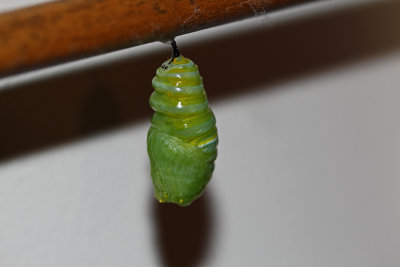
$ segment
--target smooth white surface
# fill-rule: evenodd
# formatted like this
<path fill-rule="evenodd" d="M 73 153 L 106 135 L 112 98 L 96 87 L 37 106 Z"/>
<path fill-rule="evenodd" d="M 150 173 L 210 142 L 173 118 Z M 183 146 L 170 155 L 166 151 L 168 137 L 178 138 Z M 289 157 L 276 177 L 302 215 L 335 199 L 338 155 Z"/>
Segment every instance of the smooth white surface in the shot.
<path fill-rule="evenodd" d="M 385 60 L 374 61 L 358 66 L 285 85 L 276 92 L 257 94 L 215 107 L 221 136 L 218 164 L 212 186 L 217 196 L 220 232 L 216 241 L 218 245 L 216 262 L 207 266 L 400 266 L 400 256 L 397 252 L 400 248 L 400 211 L 398 206 L 400 189 L 400 128 L 398 100 L 400 96 L 397 85 L 400 54 L 388 56 Z"/>
<path fill-rule="evenodd" d="M 211 103 L 217 118 L 220 140 L 216 169 L 208 190 L 211 200 L 215 231 L 208 245 L 211 250 L 203 257 L 202 266 L 218 267 L 249 266 L 367 267 L 371 266 L 400 266 L 400 163 L 400 97 L 399 84 L 400 54 L 398 50 L 392 53 L 269 86 L 261 86 L 258 91 Z M 151 211 L 151 185 L 146 148 L 146 136 L 149 122 L 141 122 L 122 129 L 0 163 L 0 266 L 163 266 L 154 239 L 154 218 Z"/>
<path fill-rule="evenodd" d="M 400 152 L 399 92 L 392 82 L 400 82 L 398 74 L 400 53 L 363 64 L 363 71 L 358 66 L 283 85 L 277 92 L 263 92 L 214 104 L 213 108 L 218 118 L 220 141 L 216 172 L 210 186 L 216 218 L 216 230 L 211 243 L 213 251 L 203 266 L 398 266 L 400 262 L 399 198 Z M 152 237 L 152 219 L 148 212 L 151 186 L 145 144 L 148 122 L 102 136 L 15 160 L 0 167 L 0 264 L 4 266 L 157 266 L 157 258 Z"/>

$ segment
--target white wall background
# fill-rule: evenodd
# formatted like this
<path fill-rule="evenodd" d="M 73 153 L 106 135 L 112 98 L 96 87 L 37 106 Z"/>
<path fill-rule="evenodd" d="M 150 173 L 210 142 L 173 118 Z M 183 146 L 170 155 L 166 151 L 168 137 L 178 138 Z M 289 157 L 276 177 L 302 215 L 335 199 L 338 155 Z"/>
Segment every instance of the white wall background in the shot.
<path fill-rule="evenodd" d="M 245 21 L 177 37 L 182 53 L 199 64 L 217 121 L 220 137 L 219 152 L 214 175 L 205 195 L 188 208 L 160 205 L 152 198 L 152 188 L 146 151 L 146 135 L 149 124 L 150 112 L 145 107 L 151 91 L 150 82 L 155 70 L 169 55 L 169 48 L 161 43 L 150 44 L 90 59 L 7 78 L 0 81 L 0 120 L 1 124 L 0 159 L 0 266 L 175 266 L 230 266 L 319 266 L 335 267 L 400 266 L 400 104 L 400 37 L 398 32 L 400 4 L 396 1 L 322 1 L 298 6 Z M 0 1 L 0 10 L 30 3 L 36 1 Z"/>

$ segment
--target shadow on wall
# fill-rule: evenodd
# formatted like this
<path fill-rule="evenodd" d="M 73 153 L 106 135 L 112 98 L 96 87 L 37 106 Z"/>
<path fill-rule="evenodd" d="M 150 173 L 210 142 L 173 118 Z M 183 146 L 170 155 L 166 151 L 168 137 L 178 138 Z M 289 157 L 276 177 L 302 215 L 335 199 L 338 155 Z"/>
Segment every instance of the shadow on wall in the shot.
<path fill-rule="evenodd" d="M 180 46 L 182 53 L 195 61 L 199 66 L 211 101 L 238 93 L 246 93 L 261 85 L 266 86 L 331 68 L 398 49 L 400 45 L 400 35 L 398 31 L 400 24 L 400 1 L 382 1 L 372 4 L 366 4 L 356 8 L 326 13 L 267 29 L 258 27 L 246 32 L 235 32 L 228 36 L 202 41 L 190 46 Z M 141 119 L 150 118 L 151 111 L 148 105 L 148 99 L 152 91 L 151 81 L 156 69 L 171 54 L 167 47 L 164 51 L 143 55 L 134 55 L 124 60 L 110 64 L 37 82 L 0 92 L 0 160 L 77 139 L 109 129 L 129 124 Z"/>
<path fill-rule="evenodd" d="M 174 204 L 160 204 L 153 198 L 150 202 L 153 206 L 153 216 L 155 224 L 155 231 L 156 236 L 155 241 L 157 247 L 160 254 L 161 265 L 165 267 L 194 267 L 200 265 L 205 258 L 210 247 L 210 239 L 213 235 L 213 212 L 209 192 L 205 192 L 202 196 L 187 207 L 180 207 Z"/>

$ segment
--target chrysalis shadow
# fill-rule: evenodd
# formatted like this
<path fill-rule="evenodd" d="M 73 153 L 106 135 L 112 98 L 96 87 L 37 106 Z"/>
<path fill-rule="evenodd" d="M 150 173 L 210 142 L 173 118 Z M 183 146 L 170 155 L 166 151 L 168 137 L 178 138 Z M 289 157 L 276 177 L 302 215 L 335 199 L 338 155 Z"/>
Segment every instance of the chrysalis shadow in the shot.
<path fill-rule="evenodd" d="M 155 243 L 160 255 L 161 266 L 168 267 L 192 267 L 199 266 L 206 257 L 209 248 L 213 230 L 213 212 L 209 194 L 207 192 L 189 206 L 185 207 L 181 207 L 174 204 L 159 204 L 154 198 L 152 202 L 155 231 Z"/>

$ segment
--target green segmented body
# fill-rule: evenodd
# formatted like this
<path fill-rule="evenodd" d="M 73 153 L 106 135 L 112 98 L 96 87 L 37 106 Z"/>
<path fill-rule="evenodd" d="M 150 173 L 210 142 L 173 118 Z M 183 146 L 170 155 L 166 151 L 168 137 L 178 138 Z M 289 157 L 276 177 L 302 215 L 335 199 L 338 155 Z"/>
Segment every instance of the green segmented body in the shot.
<path fill-rule="evenodd" d="M 170 61 L 166 61 L 157 71 L 152 83 L 155 90 L 150 97 L 150 104 L 155 112 L 151 120 L 152 124 L 148 134 L 148 150 L 151 166 L 151 172 L 156 198 L 161 202 L 170 202 L 185 206 L 200 196 L 211 177 L 217 153 L 216 148 L 218 141 L 215 117 L 210 108 L 197 66 L 190 60 L 182 56 L 178 56 Z"/>

